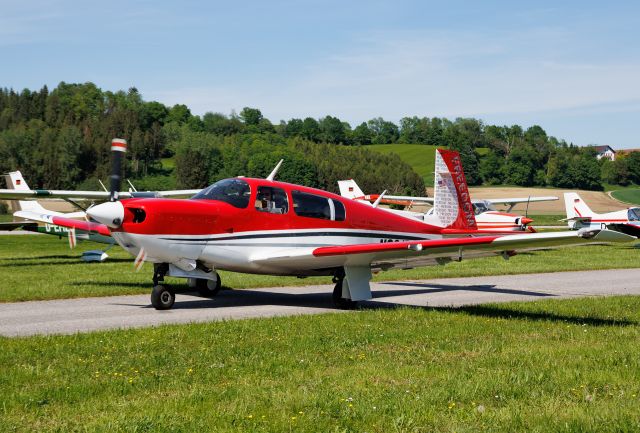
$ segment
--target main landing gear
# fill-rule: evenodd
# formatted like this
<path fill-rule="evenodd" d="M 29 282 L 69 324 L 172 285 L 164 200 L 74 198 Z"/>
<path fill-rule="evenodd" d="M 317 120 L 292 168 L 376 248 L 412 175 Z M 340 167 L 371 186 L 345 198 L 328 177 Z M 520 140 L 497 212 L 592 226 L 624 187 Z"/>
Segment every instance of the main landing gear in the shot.
<path fill-rule="evenodd" d="M 332 298 L 334 306 L 339 309 L 346 310 L 354 310 L 357 306 L 357 302 L 350 299 L 344 298 L 342 295 L 342 289 L 345 276 L 344 272 L 342 269 L 333 277 L 332 281 L 336 284 L 333 291 Z"/>
<path fill-rule="evenodd" d="M 221 281 L 220 276 L 216 273 L 216 280 L 202 279 L 196 279 L 196 288 L 201 296 L 205 297 L 212 298 L 217 295 L 221 288 Z"/>
<path fill-rule="evenodd" d="M 169 271 L 169 266 L 165 263 L 154 264 L 153 289 L 151 293 L 151 302 L 153 307 L 158 310 L 167 310 L 171 308 L 175 301 L 175 292 L 171 287 L 164 283 L 164 278 Z M 195 279 L 195 287 L 201 296 L 205 297 L 212 298 L 221 290 L 221 280 L 219 275 L 215 272 L 216 280 L 204 279 Z"/>

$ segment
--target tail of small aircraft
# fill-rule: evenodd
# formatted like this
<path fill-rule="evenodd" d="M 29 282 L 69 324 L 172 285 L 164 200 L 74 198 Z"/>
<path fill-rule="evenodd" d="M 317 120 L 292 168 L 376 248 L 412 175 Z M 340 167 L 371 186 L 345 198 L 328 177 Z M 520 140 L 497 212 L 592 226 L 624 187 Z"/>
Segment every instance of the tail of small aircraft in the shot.
<path fill-rule="evenodd" d="M 48 211 L 40 205 L 36 200 L 14 200 L 9 202 L 12 212 L 16 212 L 21 210 L 41 213 L 45 213 Z M 20 171 L 14 171 L 5 175 L 6 184 L 8 189 L 21 190 L 28 190 L 30 189 L 23 177 Z"/>
<path fill-rule="evenodd" d="M 434 213 L 443 228 L 459 230 L 477 230 L 476 220 L 459 153 L 454 151 L 439 149 L 436 152 L 434 188 Z"/>
<path fill-rule="evenodd" d="M 366 195 L 364 193 L 352 178 L 349 180 L 344 180 L 338 181 L 340 192 L 340 196 L 350 199 L 362 198 Z"/>
<path fill-rule="evenodd" d="M 584 219 L 592 217 L 594 213 L 587 205 L 577 193 L 571 192 L 569 193 L 564 193 L 565 206 L 567 219 Z"/>

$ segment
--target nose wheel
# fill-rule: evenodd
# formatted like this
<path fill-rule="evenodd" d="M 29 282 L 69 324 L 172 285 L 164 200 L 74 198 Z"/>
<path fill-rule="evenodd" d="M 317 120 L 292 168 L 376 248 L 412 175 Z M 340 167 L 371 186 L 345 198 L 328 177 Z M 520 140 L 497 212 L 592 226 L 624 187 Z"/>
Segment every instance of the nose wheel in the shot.
<path fill-rule="evenodd" d="M 159 263 L 154 264 L 153 287 L 151 294 L 151 302 L 153 307 L 158 310 L 167 310 L 171 308 L 175 301 L 175 294 L 174 290 L 164 283 L 164 277 L 169 269 L 167 263 Z"/>
<path fill-rule="evenodd" d="M 175 292 L 168 286 L 163 284 L 159 284 L 154 286 L 151 294 L 151 302 L 154 308 L 158 310 L 166 310 L 170 309 L 173 305 L 175 301 Z"/>

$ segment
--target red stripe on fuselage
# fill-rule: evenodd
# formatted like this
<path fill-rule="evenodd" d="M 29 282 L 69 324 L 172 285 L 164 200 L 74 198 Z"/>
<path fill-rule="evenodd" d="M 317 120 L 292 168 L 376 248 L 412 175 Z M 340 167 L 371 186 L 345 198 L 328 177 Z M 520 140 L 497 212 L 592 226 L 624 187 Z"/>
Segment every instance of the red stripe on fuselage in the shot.
<path fill-rule="evenodd" d="M 440 234 L 440 228 L 404 217 L 321 190 L 280 182 L 274 182 L 261 179 L 242 178 L 250 185 L 251 193 L 248 207 L 240 209 L 222 201 L 206 200 L 142 199 L 130 199 L 121 201 L 125 209 L 124 221 L 120 229 L 114 230 L 137 234 L 157 234 L 194 235 L 234 233 L 252 231 L 315 229 L 352 229 L 427 234 Z M 295 215 L 291 194 L 293 190 L 314 194 L 339 201 L 346 207 L 346 221 L 333 221 Z M 255 205 L 257 186 L 267 186 L 281 188 L 286 191 L 290 208 L 286 214 L 275 214 L 257 211 Z M 134 222 L 134 208 L 145 210 L 145 218 L 143 222 Z"/>
<path fill-rule="evenodd" d="M 378 244 L 369 244 L 341 246 L 320 247 L 313 251 L 313 255 L 317 257 L 353 254 L 363 254 L 379 252 L 408 250 L 410 246 L 422 245 L 425 248 L 432 248 L 458 246 L 485 244 L 491 244 L 497 237 L 495 236 L 482 236 L 484 237 L 468 238 L 443 239 L 420 241 L 413 241 L 397 242 Z"/>

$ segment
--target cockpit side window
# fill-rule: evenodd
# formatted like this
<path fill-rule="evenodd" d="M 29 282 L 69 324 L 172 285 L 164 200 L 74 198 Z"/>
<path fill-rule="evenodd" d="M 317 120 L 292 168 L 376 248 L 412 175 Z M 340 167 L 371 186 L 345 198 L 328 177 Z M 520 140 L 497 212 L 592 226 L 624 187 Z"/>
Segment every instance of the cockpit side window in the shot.
<path fill-rule="evenodd" d="M 484 202 L 475 202 L 474 204 L 473 202 L 475 216 L 476 215 L 478 215 L 487 211 L 488 209 Z"/>
<path fill-rule="evenodd" d="M 245 181 L 239 178 L 235 178 L 231 179 L 225 179 L 217 182 L 201 191 L 192 197 L 192 199 L 201 199 L 222 201 L 231 205 L 237 208 L 246 208 L 248 205 L 251 192 L 249 184 Z"/>
<path fill-rule="evenodd" d="M 258 211 L 279 214 L 286 214 L 288 211 L 288 200 L 286 192 L 282 189 L 278 188 L 263 186 L 258 186 L 257 192 L 255 206 Z"/>
<path fill-rule="evenodd" d="M 631 221 L 640 221 L 640 208 L 630 208 L 628 211 L 628 220 Z"/>
<path fill-rule="evenodd" d="M 335 221 L 344 221 L 346 216 L 344 204 L 340 201 L 313 194 L 306 193 L 292 190 L 293 207 L 295 214 L 299 216 L 306 217 L 324 219 Z"/>

